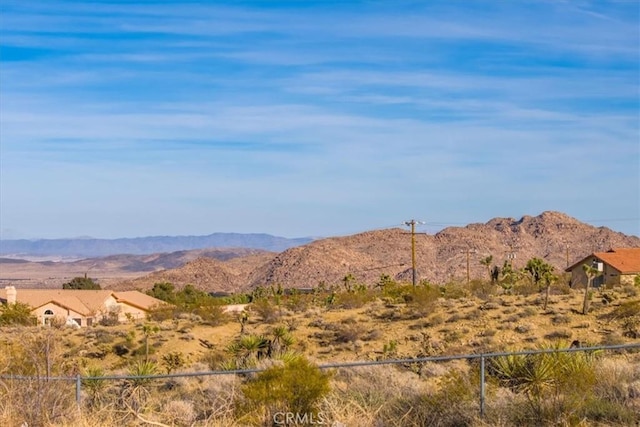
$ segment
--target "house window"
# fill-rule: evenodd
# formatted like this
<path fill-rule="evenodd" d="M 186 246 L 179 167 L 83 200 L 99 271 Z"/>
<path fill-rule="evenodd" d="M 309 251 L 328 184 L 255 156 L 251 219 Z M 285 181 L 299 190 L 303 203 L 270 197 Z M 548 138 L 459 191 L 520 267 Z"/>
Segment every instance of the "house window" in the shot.
<path fill-rule="evenodd" d="M 43 322 L 44 325 L 49 325 L 51 322 L 52 317 L 53 319 L 54 314 L 52 310 L 50 309 L 48 309 L 44 311 Z"/>

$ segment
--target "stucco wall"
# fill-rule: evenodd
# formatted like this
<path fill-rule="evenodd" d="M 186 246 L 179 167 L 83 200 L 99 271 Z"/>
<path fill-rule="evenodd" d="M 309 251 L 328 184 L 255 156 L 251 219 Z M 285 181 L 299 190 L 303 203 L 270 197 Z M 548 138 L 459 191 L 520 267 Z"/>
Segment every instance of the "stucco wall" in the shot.
<path fill-rule="evenodd" d="M 634 275 L 622 275 L 620 271 L 605 263 L 603 263 L 603 273 L 601 277 L 596 277 L 594 280 L 594 286 L 598 286 L 604 283 L 607 286 L 613 286 L 623 284 L 633 283 Z M 593 260 L 599 262 L 603 262 L 594 257 L 590 257 L 575 267 L 571 271 L 571 287 L 576 288 L 585 287 L 587 282 L 587 277 L 583 269 L 583 264 L 592 265 Z"/>
<path fill-rule="evenodd" d="M 147 312 L 137 307 L 130 305 L 125 302 L 120 302 L 118 305 L 120 306 L 119 319 L 120 322 L 128 322 L 127 313 L 134 319 L 145 319 Z"/>
<path fill-rule="evenodd" d="M 32 313 L 38 320 L 38 324 L 45 324 L 45 319 L 50 318 L 56 318 L 56 321 L 61 321 L 63 324 L 69 316 L 74 319 L 79 319 L 82 326 L 86 326 L 86 318 L 82 315 L 74 311 L 58 305 L 54 303 L 48 303 L 32 311 Z M 45 315 L 45 312 L 50 309 L 53 313 L 53 315 Z"/>

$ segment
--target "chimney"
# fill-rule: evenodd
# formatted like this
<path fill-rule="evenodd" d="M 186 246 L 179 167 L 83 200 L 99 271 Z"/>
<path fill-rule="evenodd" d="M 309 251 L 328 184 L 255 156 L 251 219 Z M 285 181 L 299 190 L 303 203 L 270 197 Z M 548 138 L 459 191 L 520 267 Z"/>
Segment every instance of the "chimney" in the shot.
<path fill-rule="evenodd" d="M 7 304 L 15 304 L 16 302 L 17 292 L 14 286 L 8 286 L 5 288 L 6 292 L 7 300 Z"/>

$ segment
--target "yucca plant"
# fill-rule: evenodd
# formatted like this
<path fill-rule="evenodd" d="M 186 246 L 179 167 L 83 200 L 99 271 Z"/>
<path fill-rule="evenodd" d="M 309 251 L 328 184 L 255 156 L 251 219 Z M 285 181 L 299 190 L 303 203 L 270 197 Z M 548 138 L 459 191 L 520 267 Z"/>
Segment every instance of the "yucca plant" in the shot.
<path fill-rule="evenodd" d="M 557 351 L 532 355 L 511 355 L 495 358 L 490 364 L 489 373 L 497 378 L 502 383 L 514 391 L 525 395 L 533 415 L 539 419 L 547 419 L 551 422 L 557 422 L 562 417 L 566 417 L 579 411 L 584 400 L 593 394 L 593 388 L 596 379 L 595 372 L 595 361 L 598 353 L 574 352 L 570 353 Z M 543 347 L 542 350 L 559 350 L 566 347 L 565 343 L 557 343 L 551 346 Z"/>
<path fill-rule="evenodd" d="M 252 335 L 244 335 L 239 340 L 234 342 L 227 347 L 227 351 L 236 359 L 236 365 L 240 368 L 245 368 L 255 366 L 257 360 L 263 358 L 268 354 L 269 346 L 269 341 L 264 336 Z"/>
<path fill-rule="evenodd" d="M 83 376 L 89 377 L 93 377 L 95 378 L 81 380 L 83 389 L 87 391 L 89 398 L 88 406 L 99 406 L 102 401 L 102 397 L 108 385 L 106 380 L 96 378 L 94 377 L 103 377 L 105 373 L 102 367 L 96 366 L 89 366 L 84 371 Z"/>
<path fill-rule="evenodd" d="M 138 360 L 138 361 L 129 366 L 128 373 L 131 376 L 137 377 L 142 376 L 150 376 L 154 375 L 158 373 L 158 367 L 156 363 L 152 361 L 142 360 Z M 127 381 L 133 386 L 142 386 L 149 383 L 153 380 L 149 378 L 132 378 Z"/>
<path fill-rule="evenodd" d="M 153 378 L 130 378 L 125 381 L 121 395 L 120 404 L 127 409 L 137 413 L 144 408 L 150 394 L 148 387 L 153 382 Z M 156 375 L 158 371 L 158 367 L 156 363 L 152 361 L 143 360 L 139 360 L 128 367 L 128 375 L 133 377 L 148 376 Z"/>
<path fill-rule="evenodd" d="M 272 330 L 271 351 L 271 356 L 277 356 L 285 352 L 295 341 L 293 337 L 285 326 L 277 326 Z"/>

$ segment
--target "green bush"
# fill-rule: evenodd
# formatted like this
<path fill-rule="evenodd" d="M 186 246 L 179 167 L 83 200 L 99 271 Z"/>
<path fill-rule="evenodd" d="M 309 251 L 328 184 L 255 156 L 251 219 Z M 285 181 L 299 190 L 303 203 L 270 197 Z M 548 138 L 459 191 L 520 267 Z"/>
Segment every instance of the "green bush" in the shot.
<path fill-rule="evenodd" d="M 596 382 L 596 357 L 593 353 L 579 352 L 572 353 L 564 352 L 555 352 L 532 355 L 511 355 L 496 358 L 490 361 L 488 371 L 490 375 L 498 379 L 500 384 L 509 388 L 516 393 L 526 397 L 526 405 L 514 412 L 513 422 L 521 423 L 528 419 L 536 419 L 545 424 L 557 424 L 585 412 L 584 401 L 594 396 L 594 386 Z M 550 349 L 566 347 L 564 343 L 559 343 Z"/>
<path fill-rule="evenodd" d="M 230 318 L 224 310 L 222 306 L 216 305 L 205 305 L 207 306 L 196 307 L 192 312 L 200 317 L 205 324 L 212 326 L 216 326 L 224 324 L 228 322 Z"/>
<path fill-rule="evenodd" d="M 63 284 L 63 289 L 78 290 L 100 290 L 101 286 L 92 279 L 85 276 L 83 277 L 75 277 L 69 282 Z"/>
<path fill-rule="evenodd" d="M 282 365 L 274 366 L 258 374 L 243 385 L 242 390 L 245 400 L 238 405 L 241 415 L 249 419 L 257 417 L 262 419 L 265 423 L 273 422 L 273 415 L 278 412 L 291 413 L 310 416 L 317 415 L 320 402 L 330 391 L 330 374 L 323 372 L 303 357 L 290 358 Z"/>
<path fill-rule="evenodd" d="M 335 307 L 347 309 L 359 308 L 372 301 L 375 300 L 376 296 L 374 292 L 364 287 L 356 287 L 356 289 L 354 290 L 337 293 L 334 303 Z"/>
<path fill-rule="evenodd" d="M 402 424 L 391 424 L 389 425 L 418 426 L 471 426 L 477 415 L 477 378 L 468 376 L 453 369 L 443 376 L 438 390 L 432 393 L 403 396 L 398 396 L 391 404 L 389 408 L 383 416 L 391 421 L 402 417 Z"/>
<path fill-rule="evenodd" d="M 186 360 L 182 352 L 176 351 L 171 352 L 167 353 L 162 356 L 162 364 L 168 375 L 175 371 L 185 366 Z"/>
<path fill-rule="evenodd" d="M 462 285 L 458 283 L 448 283 L 440 287 L 441 296 L 447 299 L 459 299 L 468 296 L 468 290 Z"/>
<path fill-rule="evenodd" d="M 275 323 L 281 316 L 281 309 L 278 305 L 276 301 L 273 301 L 267 298 L 259 298 L 252 303 L 251 308 L 259 315 L 263 322 L 268 323 Z"/>
<path fill-rule="evenodd" d="M 161 322 L 162 321 L 174 319 L 181 312 L 178 308 L 172 305 L 162 305 L 151 308 L 147 313 L 147 319 L 153 321 Z"/>
<path fill-rule="evenodd" d="M 422 284 L 414 288 L 410 288 L 410 291 L 404 294 L 403 297 L 410 311 L 414 317 L 422 317 L 432 313 L 436 307 L 436 303 L 441 294 L 438 288 L 429 284 Z"/>
<path fill-rule="evenodd" d="M 31 313 L 31 308 L 26 304 L 18 302 L 11 304 L 0 304 L 0 326 L 19 325 L 27 326 L 36 324 L 37 320 Z"/>

